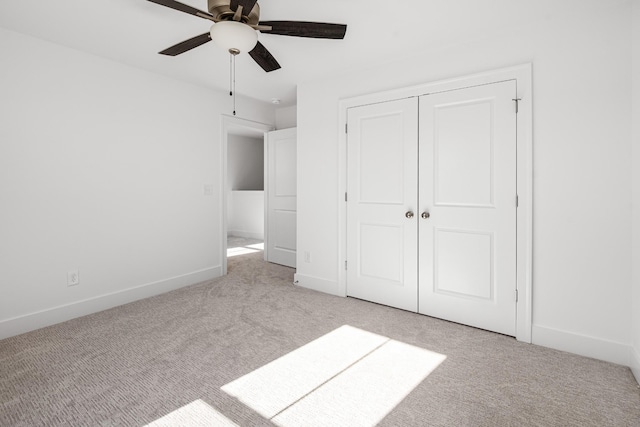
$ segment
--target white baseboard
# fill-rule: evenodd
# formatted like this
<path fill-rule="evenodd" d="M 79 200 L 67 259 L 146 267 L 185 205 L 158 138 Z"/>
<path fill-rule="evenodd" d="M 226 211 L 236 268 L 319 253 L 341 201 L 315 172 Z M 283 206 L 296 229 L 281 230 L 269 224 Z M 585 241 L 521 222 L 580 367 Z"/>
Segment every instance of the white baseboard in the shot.
<path fill-rule="evenodd" d="M 631 347 L 631 354 L 630 358 L 631 360 L 630 367 L 635 377 L 635 378 L 639 385 L 640 385 L 640 354 L 637 349 Z"/>
<path fill-rule="evenodd" d="M 247 238 L 262 240 L 264 240 L 264 233 L 248 231 L 238 230 L 229 230 L 227 234 L 230 236 L 233 236 Z"/>
<path fill-rule="evenodd" d="M 294 276 L 294 283 L 298 286 L 317 291 L 330 294 L 332 295 L 344 297 L 344 295 L 339 292 L 339 287 L 337 282 L 306 275 L 296 273 Z"/>
<path fill-rule="evenodd" d="M 606 340 L 594 337 L 582 335 L 560 330 L 534 325 L 532 328 L 532 344 L 539 345 L 580 355 L 626 366 L 630 366 L 631 362 L 629 356 L 631 345 Z"/>
<path fill-rule="evenodd" d="M 128 289 L 98 296 L 83 300 L 0 321 L 0 339 L 3 339 L 76 318 L 163 293 L 197 283 L 222 276 L 222 267 L 218 266 L 205 269 L 166 279 L 133 287 Z"/>

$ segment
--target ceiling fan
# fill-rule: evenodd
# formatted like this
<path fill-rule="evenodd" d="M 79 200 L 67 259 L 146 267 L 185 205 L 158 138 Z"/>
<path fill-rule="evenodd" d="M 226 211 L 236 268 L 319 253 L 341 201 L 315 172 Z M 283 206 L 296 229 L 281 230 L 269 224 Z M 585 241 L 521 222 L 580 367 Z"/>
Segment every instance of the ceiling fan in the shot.
<path fill-rule="evenodd" d="M 341 24 L 297 21 L 259 21 L 260 8 L 256 0 L 207 0 L 209 13 L 174 0 L 147 0 L 154 3 L 206 19 L 214 22 L 210 31 L 179 43 L 158 53 L 165 55 L 176 56 L 210 41 L 214 40 L 216 44 L 228 49 L 233 56 L 246 50 L 257 64 L 267 72 L 273 71 L 281 68 L 274 56 L 258 40 L 257 31 L 268 34 L 314 38 L 337 39 L 343 39 L 346 32 L 346 25 Z"/>

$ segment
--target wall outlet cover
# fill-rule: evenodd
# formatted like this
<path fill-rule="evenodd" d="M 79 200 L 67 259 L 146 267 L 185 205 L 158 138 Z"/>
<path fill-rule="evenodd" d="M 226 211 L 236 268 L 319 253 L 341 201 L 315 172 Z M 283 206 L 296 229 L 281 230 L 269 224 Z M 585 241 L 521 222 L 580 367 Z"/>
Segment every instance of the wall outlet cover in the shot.
<path fill-rule="evenodd" d="M 67 285 L 70 286 L 74 286 L 79 284 L 79 271 L 77 270 L 69 270 L 67 274 Z"/>

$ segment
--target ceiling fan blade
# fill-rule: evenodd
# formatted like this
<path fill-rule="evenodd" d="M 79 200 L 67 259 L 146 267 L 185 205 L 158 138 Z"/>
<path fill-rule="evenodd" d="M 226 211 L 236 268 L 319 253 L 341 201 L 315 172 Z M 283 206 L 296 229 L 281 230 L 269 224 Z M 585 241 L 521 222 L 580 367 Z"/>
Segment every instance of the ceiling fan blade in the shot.
<path fill-rule="evenodd" d="M 230 7 L 232 11 L 236 11 L 238 7 L 239 6 L 243 6 L 243 14 L 248 16 L 253 8 L 257 2 L 257 0 L 231 0 L 230 5 Z"/>
<path fill-rule="evenodd" d="M 208 13 L 179 2 L 174 0 L 148 0 L 148 1 L 164 6 L 180 11 L 206 19 L 214 20 L 214 16 Z"/>
<path fill-rule="evenodd" d="M 273 71 L 282 68 L 277 61 L 269 51 L 258 41 L 254 49 L 249 52 L 249 55 L 253 58 L 255 62 L 267 72 Z"/>
<path fill-rule="evenodd" d="M 207 32 L 179 43 L 164 50 L 158 53 L 161 54 L 171 56 L 175 56 L 183 53 L 201 45 L 210 41 L 211 37 L 209 32 Z"/>
<path fill-rule="evenodd" d="M 259 26 L 271 26 L 272 30 L 260 30 L 266 34 L 274 34 L 290 36 L 333 39 L 344 39 L 347 27 L 343 24 L 324 23 L 297 21 L 260 21 Z"/>

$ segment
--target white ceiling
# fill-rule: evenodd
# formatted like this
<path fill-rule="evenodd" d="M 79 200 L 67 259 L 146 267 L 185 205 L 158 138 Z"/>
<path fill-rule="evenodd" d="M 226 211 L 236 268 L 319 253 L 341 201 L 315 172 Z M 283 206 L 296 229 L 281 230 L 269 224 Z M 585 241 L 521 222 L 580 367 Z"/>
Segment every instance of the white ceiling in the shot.
<path fill-rule="evenodd" d="M 280 62 L 282 69 L 266 74 L 246 53 L 237 58 L 237 93 L 268 102 L 274 97 L 282 100 L 282 106 L 296 104 L 296 83 L 349 70 L 362 69 L 472 39 L 531 24 L 536 21 L 564 16 L 576 11 L 623 2 L 625 0 L 399 0 L 393 1 L 371 0 L 260 0 L 261 20 L 299 20 L 344 23 L 348 25 L 345 40 L 321 40 L 260 34 L 259 39 Z M 229 87 L 229 54 L 209 43 L 176 57 L 157 55 L 158 51 L 209 30 L 209 21 L 143 0 L 1 0 L 0 5 L 0 26 L 76 49 L 198 85 L 227 91 Z M 207 10 L 206 0 L 182 0 L 182 2 L 202 10 Z"/>

